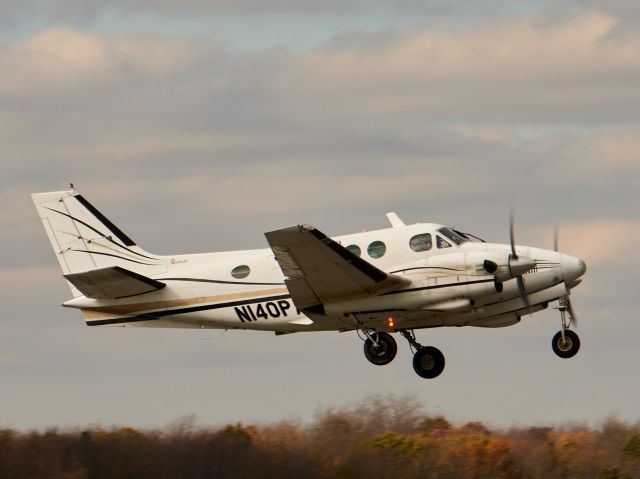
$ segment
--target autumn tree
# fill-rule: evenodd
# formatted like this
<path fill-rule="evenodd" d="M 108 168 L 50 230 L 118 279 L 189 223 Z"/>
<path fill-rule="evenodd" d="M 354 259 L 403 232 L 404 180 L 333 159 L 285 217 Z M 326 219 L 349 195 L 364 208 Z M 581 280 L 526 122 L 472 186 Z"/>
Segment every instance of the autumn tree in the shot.
<path fill-rule="evenodd" d="M 419 402 L 410 396 L 370 396 L 363 402 L 319 412 L 311 423 L 305 425 L 295 421 L 247 425 L 237 422 L 214 428 L 196 427 L 192 418 L 183 420 L 164 430 L 145 430 L 128 427 L 106 429 L 99 427 L 61 431 L 56 429 L 26 432 L 0 429 L 0 479 L 129 479 L 172 479 L 176 477 L 195 479 L 258 479 L 262 478 L 351 479 L 379 478 L 428 479 L 625 479 L 640 478 L 640 433 L 638 427 L 608 419 L 599 429 L 582 426 L 512 428 L 505 431 L 493 430 L 478 421 L 456 426 L 443 417 L 425 414 Z"/>

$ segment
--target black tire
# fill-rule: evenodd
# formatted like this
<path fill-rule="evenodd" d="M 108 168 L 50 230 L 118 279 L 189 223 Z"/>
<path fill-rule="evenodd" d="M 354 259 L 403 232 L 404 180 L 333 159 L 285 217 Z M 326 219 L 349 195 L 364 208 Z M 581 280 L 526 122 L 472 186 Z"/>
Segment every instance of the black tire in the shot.
<path fill-rule="evenodd" d="M 413 367 L 416 373 L 423 378 L 430 379 L 437 377 L 443 372 L 445 365 L 445 358 L 441 351 L 434 347 L 429 346 L 427 347 L 423 347 L 416 351 L 413 358 Z"/>
<path fill-rule="evenodd" d="M 574 332 L 570 330 L 565 330 L 565 342 L 562 341 L 562 332 L 560 331 L 555 334 L 552 340 L 552 348 L 555 354 L 562 358 L 570 358 L 576 355 L 580 347 L 580 341 L 578 335 Z"/>
<path fill-rule="evenodd" d="M 364 344 L 364 353 L 367 360 L 376 365 L 385 365 L 390 363 L 395 358 L 397 351 L 397 345 L 394 339 L 390 334 L 384 332 L 372 333 L 372 336 L 378 344 L 377 348 L 375 343 L 369 339 L 366 340 Z"/>

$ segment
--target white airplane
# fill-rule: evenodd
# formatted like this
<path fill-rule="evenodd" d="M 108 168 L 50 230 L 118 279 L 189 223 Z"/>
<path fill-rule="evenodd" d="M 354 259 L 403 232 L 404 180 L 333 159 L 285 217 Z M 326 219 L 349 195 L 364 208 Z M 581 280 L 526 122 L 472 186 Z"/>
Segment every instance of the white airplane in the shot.
<path fill-rule="evenodd" d="M 417 343 L 415 329 L 449 326 L 504 327 L 518 323 L 522 316 L 540 311 L 556 300 L 561 317 L 561 329 L 551 340 L 555 354 L 565 359 L 576 355 L 580 345 L 579 338 L 569 327 L 576 321 L 569 297 L 570 290 L 579 284 L 586 269 L 584 261 L 557 251 L 551 250 L 514 245 L 512 219 L 509 245 L 487 243 L 473 235 L 434 223 L 405 225 L 395 213 L 387 213 L 391 228 L 330 238 L 311 225 L 297 225 L 264 233 L 271 249 L 163 256 L 146 252 L 71 187 L 65 191 L 32 194 L 32 198 L 74 297 L 62 306 L 80 309 L 88 326 L 198 328 L 260 330 L 282 334 L 306 331 L 356 331 L 364 342 L 364 356 L 375 365 L 386 365 L 394 359 L 398 347 L 390 333 L 400 333 L 411 345 L 414 371 L 423 378 L 435 378 L 445 369 L 445 359 L 439 349 Z"/>

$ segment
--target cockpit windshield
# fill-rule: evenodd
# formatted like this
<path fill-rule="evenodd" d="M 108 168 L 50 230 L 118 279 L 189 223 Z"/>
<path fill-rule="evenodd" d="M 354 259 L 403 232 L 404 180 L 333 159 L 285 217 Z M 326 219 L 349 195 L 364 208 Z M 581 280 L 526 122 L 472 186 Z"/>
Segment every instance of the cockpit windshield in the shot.
<path fill-rule="evenodd" d="M 469 239 L 461 235 L 452 229 L 451 228 L 443 227 L 438 230 L 438 232 L 455 243 L 457 246 L 465 242 L 469 241 Z"/>
<path fill-rule="evenodd" d="M 467 239 L 472 242 L 486 243 L 487 242 L 483 239 L 477 236 L 470 233 L 465 233 L 455 229 L 451 228 L 454 232 Z"/>

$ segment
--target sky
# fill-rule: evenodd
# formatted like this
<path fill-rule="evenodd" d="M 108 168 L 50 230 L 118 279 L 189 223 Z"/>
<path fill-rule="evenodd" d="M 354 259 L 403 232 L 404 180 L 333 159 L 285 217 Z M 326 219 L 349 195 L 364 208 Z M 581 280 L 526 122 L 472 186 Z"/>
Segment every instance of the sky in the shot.
<path fill-rule="evenodd" d="M 291 419 L 308 422 L 319 410 L 353 403 L 378 393 L 417 397 L 428 413 L 442 415 L 457 423 L 478 420 L 497 427 L 584 422 L 595 425 L 610 417 L 640 422 L 638 373 L 640 324 L 634 274 L 638 269 L 640 162 L 640 7 L 633 1 L 467 1 L 368 1 L 214 0 L 158 1 L 1 0 L 0 5 L 0 220 L 2 325 L 0 343 L 0 426 L 21 429 L 91 425 L 159 427 L 190 415 L 203 425 Z M 418 331 L 419 342 L 440 347 L 448 361 L 443 376 L 427 382 L 413 373 L 408 345 L 399 338 L 399 356 L 385 368 L 368 364 L 356 333 L 273 334 L 261 332 L 87 328 L 78 312 L 59 307 L 70 295 L 28 194 L 65 189 L 69 182 L 148 252 L 167 254 L 267 247 L 263 232 L 299 223 L 313 224 L 331 236 L 387 226 L 384 213 L 395 210 L 407 223 L 434 222 L 455 226 L 494 242 L 508 242 L 508 212 L 515 207 L 517 243 L 552 248 L 553 224 L 559 224 L 559 250 L 583 258 L 589 266 L 584 281 L 572 294 L 583 348 L 573 360 L 561 360 L 551 352 L 551 338 L 559 328 L 559 314 L 551 308 L 503 329 L 456 328 Z"/>

